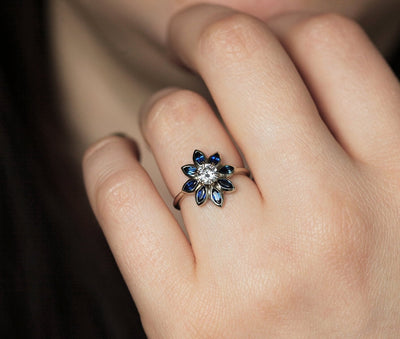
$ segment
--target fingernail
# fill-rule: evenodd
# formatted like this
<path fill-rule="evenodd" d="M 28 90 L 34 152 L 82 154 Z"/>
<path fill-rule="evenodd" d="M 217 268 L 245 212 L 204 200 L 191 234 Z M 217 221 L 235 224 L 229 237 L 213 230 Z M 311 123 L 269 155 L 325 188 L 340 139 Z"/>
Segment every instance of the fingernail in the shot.
<path fill-rule="evenodd" d="M 128 137 L 125 133 L 121 132 L 113 132 L 115 133 L 111 133 L 110 136 L 115 136 L 123 138 L 128 138 Z"/>
<path fill-rule="evenodd" d="M 180 68 L 188 73 L 190 73 L 196 75 L 197 73 L 186 64 L 182 59 L 177 56 L 169 45 L 168 44 L 166 51 L 166 56 L 169 61 L 173 64 Z"/>
<path fill-rule="evenodd" d="M 108 136 L 113 136 L 125 139 L 129 139 L 133 147 L 133 150 L 136 155 L 138 160 L 140 161 L 141 159 L 141 153 L 138 145 L 137 142 L 126 134 L 122 132 L 115 132 L 113 133 L 112 133 Z"/>

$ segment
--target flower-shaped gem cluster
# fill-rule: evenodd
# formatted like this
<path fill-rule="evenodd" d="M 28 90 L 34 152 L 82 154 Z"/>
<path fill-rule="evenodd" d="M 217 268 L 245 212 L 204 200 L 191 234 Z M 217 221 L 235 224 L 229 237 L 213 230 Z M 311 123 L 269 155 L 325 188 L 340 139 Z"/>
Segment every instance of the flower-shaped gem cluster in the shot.
<path fill-rule="evenodd" d="M 188 179 L 182 187 L 182 191 L 189 193 L 195 193 L 195 198 L 197 205 L 203 205 L 209 197 L 215 205 L 222 207 L 224 199 L 223 194 L 224 191 L 233 191 L 235 188 L 231 181 L 227 178 L 234 174 L 234 167 L 229 165 L 222 166 L 220 157 L 218 153 L 214 154 L 207 159 L 203 152 L 195 150 L 193 154 L 193 164 L 186 165 L 181 167 L 184 174 L 190 178 Z"/>

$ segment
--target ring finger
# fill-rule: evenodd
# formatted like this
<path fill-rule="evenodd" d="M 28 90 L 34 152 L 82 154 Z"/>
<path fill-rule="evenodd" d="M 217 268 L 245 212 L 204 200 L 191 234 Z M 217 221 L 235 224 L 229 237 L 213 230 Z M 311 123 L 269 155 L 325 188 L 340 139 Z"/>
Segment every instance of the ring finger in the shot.
<path fill-rule="evenodd" d="M 173 196 L 181 191 L 183 183 L 188 179 L 181 171 L 181 166 L 192 163 L 192 155 L 195 148 L 203 151 L 205 155 L 209 156 L 218 152 L 221 157 L 221 164 L 237 167 L 243 167 L 241 156 L 223 126 L 206 101 L 199 95 L 186 90 L 168 89 L 156 94 L 142 110 L 142 127 L 143 133 L 154 155 L 168 187 Z M 192 245 L 194 253 L 213 256 L 213 248 L 218 249 L 226 245 L 231 248 L 233 239 L 243 239 L 248 231 L 246 219 L 249 213 L 261 207 L 261 198 L 258 189 L 254 182 L 244 175 L 237 175 L 231 178 L 236 190 L 233 194 L 224 194 L 225 200 L 223 208 L 219 208 L 209 201 L 200 207 L 196 204 L 194 195 L 187 195 L 180 203 L 182 214 Z M 229 249 L 225 249 L 223 254 L 230 256 Z"/>

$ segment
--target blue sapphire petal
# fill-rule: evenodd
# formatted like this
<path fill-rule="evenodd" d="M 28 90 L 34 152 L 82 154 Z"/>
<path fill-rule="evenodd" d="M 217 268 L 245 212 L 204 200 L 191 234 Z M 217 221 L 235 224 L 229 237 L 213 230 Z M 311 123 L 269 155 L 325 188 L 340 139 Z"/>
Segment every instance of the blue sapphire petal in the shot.
<path fill-rule="evenodd" d="M 223 199 L 222 193 L 216 189 L 214 188 L 212 188 L 211 197 L 212 200 L 217 206 L 222 207 Z"/>
<path fill-rule="evenodd" d="M 219 179 L 218 182 L 222 189 L 226 191 L 230 191 L 234 190 L 234 186 L 230 180 L 226 179 Z"/>
<path fill-rule="evenodd" d="M 182 189 L 184 192 L 191 193 L 195 191 L 198 181 L 194 179 L 190 179 L 183 185 Z"/>
<path fill-rule="evenodd" d="M 202 186 L 197 190 L 196 195 L 196 201 L 197 205 L 202 205 L 206 200 L 207 196 L 206 191 L 206 187 L 204 186 Z"/>
<path fill-rule="evenodd" d="M 218 153 L 216 153 L 212 155 L 209 159 L 209 163 L 213 164 L 214 165 L 218 165 L 221 160 L 220 157 Z"/>
<path fill-rule="evenodd" d="M 182 170 L 184 174 L 188 176 L 188 177 L 192 177 L 196 174 L 197 170 L 196 166 L 195 166 L 191 164 L 190 165 L 186 165 L 181 167 Z"/>
<path fill-rule="evenodd" d="M 199 151 L 200 150 L 195 150 L 193 154 L 193 159 L 194 163 L 199 165 L 205 163 L 206 159 L 206 158 L 203 152 Z"/>
<path fill-rule="evenodd" d="M 226 165 L 221 168 L 220 167 L 219 173 L 223 174 L 224 175 L 229 175 L 233 174 L 234 170 L 234 167 L 229 165 Z"/>

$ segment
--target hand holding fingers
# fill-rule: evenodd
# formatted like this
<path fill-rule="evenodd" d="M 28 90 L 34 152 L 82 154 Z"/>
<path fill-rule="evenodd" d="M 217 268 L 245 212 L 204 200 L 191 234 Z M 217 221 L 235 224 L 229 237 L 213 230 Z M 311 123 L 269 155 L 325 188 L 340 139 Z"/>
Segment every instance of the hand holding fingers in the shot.
<path fill-rule="evenodd" d="M 351 124 L 360 128 L 353 139 L 344 122 L 340 103 L 328 104 L 334 100 L 342 100 L 338 82 L 332 72 L 339 74 L 347 67 L 338 60 L 337 70 L 312 69 L 292 36 L 296 21 L 272 26 L 279 39 L 264 24 L 249 17 L 217 6 L 207 5 L 193 8 L 178 14 L 172 24 L 171 41 L 179 55 L 204 78 L 234 140 L 241 148 L 255 177 L 255 183 L 245 177 L 237 177 L 239 190 L 230 196 L 222 210 L 210 204 L 199 209 L 191 198 L 183 201 L 182 210 L 191 241 L 192 251 L 141 168 L 129 154 L 111 151 L 112 156 L 130 159 L 121 162 L 100 160 L 107 153 L 98 153 L 98 162 L 89 154 L 86 168 L 102 168 L 102 170 L 86 170 L 87 187 L 96 213 L 141 311 L 151 318 L 149 332 L 156 324 L 175 323 L 163 333 L 151 332 L 154 336 L 186 337 L 273 337 L 278 335 L 303 337 L 336 335 L 341 336 L 391 336 L 398 327 L 397 315 L 400 305 L 397 287 L 400 281 L 400 273 L 392 261 L 398 253 L 400 235 L 396 226 L 400 196 L 393 187 L 398 187 L 383 173 L 365 171 L 361 166 L 355 166 L 355 158 L 370 161 L 380 151 L 356 146 L 364 127 L 356 124 L 361 119 L 350 116 Z M 201 146 L 208 155 L 217 150 L 232 164 L 242 167 L 242 160 L 229 135 L 202 98 L 188 91 L 172 90 L 155 100 L 144 111 L 143 132 L 154 153 L 171 193 L 175 195 L 185 180 L 178 167 L 189 162 L 193 149 Z M 147 227 L 141 228 L 129 218 L 116 219 L 103 216 L 107 208 L 98 210 L 93 187 L 114 171 L 114 162 L 137 173 L 141 185 L 128 185 L 133 194 L 143 195 L 144 201 L 125 199 L 122 210 L 134 211 Z M 395 114 L 388 108 L 395 107 L 400 95 L 395 82 L 384 64 L 370 56 L 375 72 L 380 72 L 389 87 L 377 96 L 390 102 L 376 133 L 384 139 L 383 128 L 394 123 Z M 176 305 L 169 314 L 150 314 L 158 307 L 143 296 L 151 290 L 161 297 L 166 290 L 162 283 L 163 278 L 169 286 L 176 281 L 176 294 L 167 294 L 169 300 L 161 299 L 159 307 L 165 310 L 165 305 Z M 377 91 L 382 79 L 378 77 L 360 86 L 368 92 Z M 335 94 L 326 94 L 314 71 L 321 72 Z M 139 242 L 137 251 L 123 236 L 124 232 L 131 235 L 128 239 Z M 156 262 L 151 271 L 144 263 L 147 255 Z M 353 70 L 348 74 L 357 85 L 361 75 Z M 367 109 L 355 115 L 376 119 Z M 376 53 L 362 42 L 361 47 L 366 55 Z M 323 63 L 317 49 L 312 55 L 318 65 Z M 362 96 L 352 104 L 352 110 L 358 110 Z M 109 208 L 110 215 L 120 215 L 121 211 Z M 377 106 L 368 95 L 368 105 Z M 278 39 L 286 45 L 288 56 Z M 306 84 L 297 72 L 296 66 L 304 77 Z M 321 118 L 317 109 L 324 107 Z M 388 132 L 390 142 L 396 138 Z"/>

